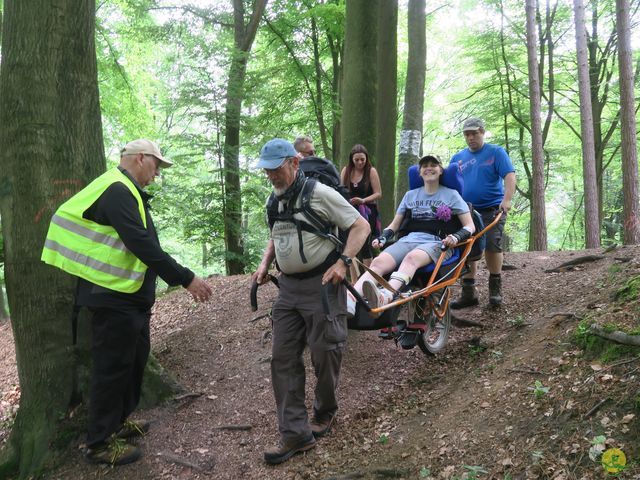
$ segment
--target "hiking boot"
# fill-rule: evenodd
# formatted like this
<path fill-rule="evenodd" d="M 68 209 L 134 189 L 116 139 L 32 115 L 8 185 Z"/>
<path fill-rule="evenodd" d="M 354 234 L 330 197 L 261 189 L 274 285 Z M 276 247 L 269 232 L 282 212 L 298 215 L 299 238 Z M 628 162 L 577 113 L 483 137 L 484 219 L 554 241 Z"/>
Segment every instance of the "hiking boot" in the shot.
<path fill-rule="evenodd" d="M 278 446 L 265 451 L 264 454 L 264 459 L 267 464 L 276 465 L 285 462 L 294 455 L 301 452 L 308 451 L 316 446 L 314 435 L 310 435 L 302 440 L 291 442 L 281 442 Z"/>
<path fill-rule="evenodd" d="M 137 437 L 143 437 L 149 430 L 150 426 L 150 422 L 145 420 L 138 420 L 136 421 L 126 420 L 120 428 L 115 434 L 116 437 L 120 439 L 127 439 Z"/>
<path fill-rule="evenodd" d="M 489 304 L 496 306 L 500 306 L 502 303 L 501 278 L 501 275 L 490 274 L 489 281 Z"/>
<path fill-rule="evenodd" d="M 112 437 L 107 442 L 92 448 L 87 448 L 84 455 L 87 462 L 95 464 L 106 464 L 114 466 L 123 465 L 135 462 L 140 458 L 141 452 L 139 448 L 126 442 L 125 440 Z"/>
<path fill-rule="evenodd" d="M 372 309 L 381 307 L 389 303 L 393 300 L 393 294 L 385 288 L 379 288 L 373 281 L 369 280 L 365 280 L 362 287 L 363 289 L 363 296 L 368 303 L 370 308 Z"/>
<path fill-rule="evenodd" d="M 474 280 L 472 283 L 467 280 L 462 280 L 462 288 L 461 295 L 455 300 L 451 302 L 450 307 L 453 309 L 459 309 L 471 306 L 479 305 L 479 302 Z"/>
<path fill-rule="evenodd" d="M 311 420 L 310 425 L 311 430 L 315 439 L 320 438 L 324 436 L 329 433 L 331 429 L 335 419 L 335 414 L 326 418 L 326 420 L 322 421 L 315 418 Z"/>

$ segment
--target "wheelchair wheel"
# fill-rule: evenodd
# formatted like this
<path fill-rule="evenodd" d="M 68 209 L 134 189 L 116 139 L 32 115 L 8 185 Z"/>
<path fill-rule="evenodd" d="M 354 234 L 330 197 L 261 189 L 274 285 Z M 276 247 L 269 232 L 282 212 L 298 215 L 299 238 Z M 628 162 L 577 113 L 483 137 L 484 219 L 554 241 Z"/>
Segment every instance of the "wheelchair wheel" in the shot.
<path fill-rule="evenodd" d="M 422 351 L 428 355 L 434 355 L 439 352 L 445 347 L 448 340 L 449 332 L 451 324 L 450 310 L 448 304 L 444 312 L 440 311 L 441 317 L 439 318 L 436 312 L 439 307 L 440 295 L 436 293 L 426 298 L 421 298 L 416 302 L 414 316 L 415 322 L 425 324 L 425 329 L 418 335 L 417 342 Z M 449 295 L 448 289 L 444 294 Z"/>

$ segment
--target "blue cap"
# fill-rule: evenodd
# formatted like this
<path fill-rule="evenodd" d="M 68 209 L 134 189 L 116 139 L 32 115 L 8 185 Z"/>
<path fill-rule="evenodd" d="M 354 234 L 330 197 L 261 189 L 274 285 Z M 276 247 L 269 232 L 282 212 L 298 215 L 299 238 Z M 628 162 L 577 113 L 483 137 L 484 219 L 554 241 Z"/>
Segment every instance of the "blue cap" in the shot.
<path fill-rule="evenodd" d="M 261 150 L 259 161 L 257 165 L 258 168 L 275 169 L 281 166 L 285 159 L 288 158 L 297 156 L 297 152 L 291 143 L 283 139 L 275 138 L 266 143 Z"/>

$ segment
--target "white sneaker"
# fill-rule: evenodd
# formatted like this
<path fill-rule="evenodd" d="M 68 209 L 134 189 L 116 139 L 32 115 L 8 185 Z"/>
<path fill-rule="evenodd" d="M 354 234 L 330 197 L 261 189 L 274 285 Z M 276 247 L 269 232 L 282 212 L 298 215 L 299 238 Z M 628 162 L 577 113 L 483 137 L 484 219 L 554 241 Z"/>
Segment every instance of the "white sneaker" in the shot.
<path fill-rule="evenodd" d="M 347 314 L 350 318 L 351 317 L 355 316 L 356 304 L 356 299 L 350 291 L 347 291 L 347 300 L 346 298 Z"/>
<path fill-rule="evenodd" d="M 365 280 L 362 287 L 363 289 L 363 296 L 367 301 L 371 309 L 378 308 L 387 304 L 391 302 L 393 298 L 393 294 L 385 288 L 379 287 L 371 280 Z"/>

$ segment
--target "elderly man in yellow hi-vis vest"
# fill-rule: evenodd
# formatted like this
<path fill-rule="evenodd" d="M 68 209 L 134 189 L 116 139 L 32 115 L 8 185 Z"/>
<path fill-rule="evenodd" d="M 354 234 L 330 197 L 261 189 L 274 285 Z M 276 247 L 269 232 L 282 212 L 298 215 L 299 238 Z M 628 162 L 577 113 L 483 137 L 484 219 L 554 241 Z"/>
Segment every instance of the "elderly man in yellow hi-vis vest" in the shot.
<path fill-rule="evenodd" d="M 128 417 L 138 405 L 144 370 L 150 350 L 149 321 L 154 300 L 157 275 L 170 285 L 183 285 L 196 301 L 207 301 L 212 293 L 210 286 L 188 269 L 180 265 L 162 249 L 149 211 L 148 201 L 152 197 L 143 190 L 159 173 L 159 168 L 172 166 L 172 162 L 162 156 L 157 145 L 145 138 L 129 142 L 121 151 L 120 165 L 102 175 L 59 207 L 52 218 L 42 254 L 43 261 L 79 277 L 76 299 L 77 305 L 88 307 L 92 314 L 92 353 L 93 367 L 90 391 L 86 459 L 91 462 L 119 465 L 136 461 L 140 456 L 140 450 L 126 440 L 144 434 L 150 426 L 146 421 L 131 422 Z"/>

